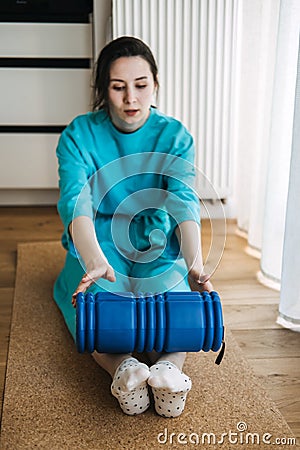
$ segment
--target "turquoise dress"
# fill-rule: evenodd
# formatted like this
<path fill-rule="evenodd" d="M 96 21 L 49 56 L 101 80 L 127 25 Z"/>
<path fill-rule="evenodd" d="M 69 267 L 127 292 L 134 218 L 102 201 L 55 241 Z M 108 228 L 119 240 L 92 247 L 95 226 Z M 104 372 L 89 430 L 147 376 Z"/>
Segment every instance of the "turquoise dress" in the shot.
<path fill-rule="evenodd" d="M 161 113 L 156 108 L 151 108 L 149 118 L 141 128 L 130 134 L 122 133 L 115 128 L 106 112 L 102 110 L 77 117 L 63 132 L 58 143 L 57 152 L 59 167 L 59 182 L 60 194 L 58 209 L 64 228 L 62 244 L 66 251 L 65 264 L 54 285 L 54 298 L 63 315 L 71 334 L 75 337 L 75 310 L 71 303 L 71 296 L 78 285 L 85 271 L 84 263 L 79 255 L 68 231 L 68 227 L 75 217 L 84 215 L 89 217 L 94 221 L 97 238 L 104 253 L 115 271 L 116 279 L 115 284 L 101 278 L 89 290 L 96 292 L 106 290 L 113 292 L 156 293 L 172 290 L 190 290 L 187 279 L 187 269 L 181 254 L 174 230 L 179 223 L 190 219 L 200 224 L 199 200 L 194 188 L 195 177 L 193 140 L 190 134 L 180 122 Z"/>

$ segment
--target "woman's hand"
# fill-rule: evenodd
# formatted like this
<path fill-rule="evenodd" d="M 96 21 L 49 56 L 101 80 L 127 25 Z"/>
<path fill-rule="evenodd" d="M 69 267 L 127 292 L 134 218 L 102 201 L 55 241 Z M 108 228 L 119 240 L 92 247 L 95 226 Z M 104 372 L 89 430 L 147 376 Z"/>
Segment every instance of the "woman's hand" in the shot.
<path fill-rule="evenodd" d="M 72 305 L 76 308 L 76 297 L 79 292 L 84 292 L 94 283 L 101 278 L 105 279 L 111 282 L 115 282 L 116 280 L 115 274 L 113 269 L 111 265 L 109 264 L 107 260 L 101 257 L 96 260 L 90 262 L 87 268 L 87 271 L 82 278 L 73 295 L 72 296 Z"/>
<path fill-rule="evenodd" d="M 201 292 L 205 291 L 212 292 L 213 287 L 210 281 L 210 275 L 204 274 L 203 271 L 203 266 L 201 244 L 201 235 L 199 226 L 196 222 L 190 221 L 184 221 L 178 225 L 175 231 L 181 250 L 183 256 L 185 260 L 188 270 L 189 283 L 192 290 Z"/>
<path fill-rule="evenodd" d="M 198 291 L 202 292 L 205 291 L 209 292 L 213 291 L 213 286 L 211 282 L 210 281 L 210 275 L 205 274 L 204 275 L 200 269 L 194 266 L 189 272 L 188 276 L 189 280 L 190 288 L 191 286 L 192 291 Z"/>

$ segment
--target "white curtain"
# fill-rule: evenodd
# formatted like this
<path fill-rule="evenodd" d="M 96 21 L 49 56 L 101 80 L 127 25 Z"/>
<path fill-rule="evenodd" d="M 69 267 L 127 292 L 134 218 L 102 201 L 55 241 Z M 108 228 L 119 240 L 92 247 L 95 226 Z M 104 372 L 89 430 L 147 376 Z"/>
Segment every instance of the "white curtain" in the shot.
<path fill-rule="evenodd" d="M 295 108 L 293 128 L 293 138 L 288 196 L 286 220 L 284 244 L 282 270 L 281 296 L 280 299 L 279 314 L 277 322 L 286 327 L 300 332 L 300 234 L 300 140 L 300 47 L 299 45 L 298 66 L 295 104 Z"/>
<path fill-rule="evenodd" d="M 239 2 L 238 37 L 238 61 L 236 78 L 239 82 L 235 92 L 236 99 L 235 124 L 235 169 L 236 179 L 234 193 L 236 200 L 237 217 L 239 229 L 248 234 L 249 248 L 259 254 L 262 247 L 262 235 L 264 212 L 264 198 L 266 187 L 267 164 L 273 90 L 273 84 L 275 64 L 280 0 L 243 0 Z"/>
<path fill-rule="evenodd" d="M 300 20 L 300 0 L 282 0 L 280 10 L 277 46 L 277 57 L 275 69 L 270 139 L 264 215 L 261 267 L 261 272 L 263 277 L 280 281 L 282 268 L 282 258 L 286 211 L 292 141 L 296 83 Z"/>
<path fill-rule="evenodd" d="M 245 0 L 241 2 L 241 24 L 239 51 L 240 57 L 240 81 L 237 110 L 240 116 L 236 136 L 236 186 L 238 226 L 248 237 L 248 248 L 254 250 L 261 259 L 259 280 L 276 289 L 280 289 L 285 224 L 293 132 L 298 50 L 299 46 L 300 8 L 300 0 L 254 0 L 250 2 Z M 299 274 L 293 273 L 293 276 L 299 278 Z M 293 272 L 300 269 L 293 267 Z"/>

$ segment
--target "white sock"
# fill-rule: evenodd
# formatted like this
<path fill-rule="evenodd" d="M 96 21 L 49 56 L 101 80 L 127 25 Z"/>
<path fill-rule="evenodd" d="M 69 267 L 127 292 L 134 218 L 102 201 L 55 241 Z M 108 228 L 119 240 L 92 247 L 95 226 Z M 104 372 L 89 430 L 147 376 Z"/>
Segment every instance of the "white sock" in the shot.
<path fill-rule="evenodd" d="M 170 418 L 179 416 L 183 412 L 187 395 L 191 388 L 192 384 L 191 379 L 186 375 L 174 364 L 168 361 L 160 361 L 150 368 L 150 376 L 147 383 L 151 386 L 154 397 L 156 412 L 161 416 Z"/>
<path fill-rule="evenodd" d="M 111 387 L 112 395 L 118 399 L 121 408 L 124 413 L 130 415 L 134 415 L 142 413 L 149 407 L 150 403 L 147 382 L 150 372 L 149 367 L 145 364 L 140 362 L 134 358 L 125 359 L 116 370 Z"/>

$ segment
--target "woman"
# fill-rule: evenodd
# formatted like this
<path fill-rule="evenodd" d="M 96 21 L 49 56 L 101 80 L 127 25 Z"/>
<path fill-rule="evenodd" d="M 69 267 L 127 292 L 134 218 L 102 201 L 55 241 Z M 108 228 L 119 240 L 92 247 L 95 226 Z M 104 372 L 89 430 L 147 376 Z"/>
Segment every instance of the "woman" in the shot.
<path fill-rule="evenodd" d="M 62 133 L 57 150 L 59 164 L 60 194 L 58 209 L 65 228 L 62 242 L 67 251 L 65 265 L 55 284 L 54 297 L 74 338 L 75 334 L 75 309 L 77 293 L 86 291 L 141 292 L 163 292 L 171 290 L 190 290 L 188 278 L 206 290 L 211 290 L 210 282 L 203 272 L 199 226 L 199 201 L 192 187 L 195 177 L 193 163 L 194 153 L 192 137 L 180 122 L 163 114 L 151 106 L 158 89 L 157 65 L 150 50 L 141 40 L 131 37 L 121 37 L 109 43 L 101 52 L 96 65 L 93 112 L 77 117 Z M 183 411 L 187 393 L 191 387 L 191 380 L 182 371 L 186 353 L 157 354 L 153 352 L 149 355 L 150 367 L 127 354 L 101 354 L 94 351 L 93 358 L 112 376 L 111 392 L 118 400 L 123 412 L 132 415 L 144 412 L 149 405 L 148 385 L 153 390 L 156 412 L 165 417 L 176 417 Z"/>

